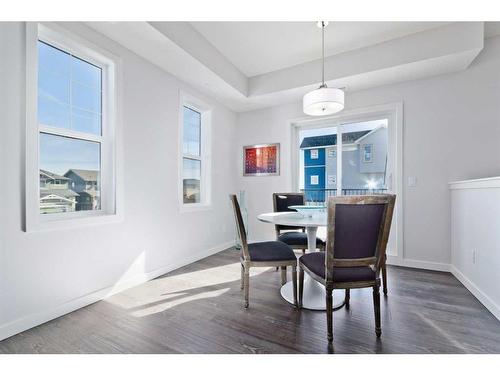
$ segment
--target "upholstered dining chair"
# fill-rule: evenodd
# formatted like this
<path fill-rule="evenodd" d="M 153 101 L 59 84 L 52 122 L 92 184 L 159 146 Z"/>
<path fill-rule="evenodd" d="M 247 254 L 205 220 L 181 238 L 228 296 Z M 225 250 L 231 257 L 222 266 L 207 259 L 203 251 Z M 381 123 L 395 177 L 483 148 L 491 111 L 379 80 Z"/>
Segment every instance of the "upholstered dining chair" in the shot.
<path fill-rule="evenodd" d="M 248 244 L 245 227 L 243 221 L 239 204 L 236 195 L 232 194 L 230 198 L 232 202 L 237 228 L 241 243 L 241 254 L 240 258 L 241 268 L 241 287 L 244 291 L 245 308 L 249 307 L 249 272 L 251 267 L 281 267 L 281 285 L 285 284 L 287 280 L 286 273 L 287 267 L 291 267 L 293 284 L 294 305 L 298 308 L 297 297 L 297 259 L 293 250 L 285 243 L 278 241 L 268 241 Z"/>
<path fill-rule="evenodd" d="M 301 307 L 305 271 L 315 280 L 325 285 L 326 291 L 327 336 L 329 342 L 333 341 L 333 317 L 332 310 L 334 289 L 346 289 L 346 305 L 349 305 L 349 289 L 373 287 L 373 297 L 375 321 L 375 332 L 377 337 L 381 337 L 380 306 L 380 296 L 379 292 L 380 282 L 380 270 L 385 264 L 385 256 L 395 202 L 395 195 L 383 194 L 384 195 L 330 197 L 328 203 L 327 239 L 325 252 L 308 253 L 299 258 L 299 307 Z"/>
<path fill-rule="evenodd" d="M 304 255 L 308 247 L 307 236 L 303 227 L 298 227 L 279 225 L 275 225 L 276 236 L 277 240 L 286 243 L 293 249 L 302 250 Z M 286 212 L 288 211 L 293 212 L 296 211 L 287 207 L 295 205 L 305 205 L 304 193 L 273 193 L 273 206 L 274 212 Z M 325 242 L 319 238 L 316 238 L 316 248 L 323 250 L 325 246 Z"/>

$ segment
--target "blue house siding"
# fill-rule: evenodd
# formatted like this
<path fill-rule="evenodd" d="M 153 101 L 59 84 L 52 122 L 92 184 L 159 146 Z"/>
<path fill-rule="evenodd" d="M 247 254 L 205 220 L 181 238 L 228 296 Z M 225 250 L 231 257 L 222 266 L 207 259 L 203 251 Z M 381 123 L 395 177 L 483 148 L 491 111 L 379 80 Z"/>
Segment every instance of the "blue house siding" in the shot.
<path fill-rule="evenodd" d="M 313 166 L 305 167 L 305 181 L 306 196 L 305 194 L 306 201 L 324 201 L 325 197 L 325 194 L 323 190 L 319 191 L 313 191 L 320 189 L 325 189 L 325 174 L 326 176 L 324 164 L 323 166 Z M 318 184 L 311 184 L 311 176 L 317 176 L 318 180 Z"/>
<path fill-rule="evenodd" d="M 306 201 L 324 201 L 324 191 L 306 191 L 310 189 L 313 190 L 324 189 L 326 185 L 325 177 L 326 173 L 325 163 L 326 159 L 326 153 L 324 148 L 319 148 L 315 149 L 308 149 L 304 150 L 305 183 L 306 194 L 305 197 Z M 318 180 L 318 184 L 311 184 L 311 176 L 317 176 Z M 311 158 L 312 152 L 317 152 L 317 158 Z"/>

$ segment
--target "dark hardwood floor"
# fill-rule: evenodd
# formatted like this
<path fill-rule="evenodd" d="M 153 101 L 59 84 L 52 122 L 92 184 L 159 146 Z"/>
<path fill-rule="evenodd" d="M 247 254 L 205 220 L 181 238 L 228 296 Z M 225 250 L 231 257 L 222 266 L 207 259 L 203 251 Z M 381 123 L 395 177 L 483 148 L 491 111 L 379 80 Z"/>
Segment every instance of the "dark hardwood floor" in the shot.
<path fill-rule="evenodd" d="M 350 310 L 342 309 L 334 313 L 334 346 L 328 348 L 326 336 L 326 318 L 324 313 L 305 310 L 297 311 L 282 299 L 279 294 L 280 274 L 272 269 L 254 270 L 250 280 L 250 308 L 243 308 L 240 286 L 240 269 L 238 252 L 230 249 L 200 261 L 0 342 L 0 353 L 326 353 L 330 352 L 339 353 L 500 353 L 500 322 L 450 274 L 389 266 L 389 296 L 382 299 L 382 337 L 378 340 L 375 335 L 371 290 L 352 290 Z M 333 298 L 342 298 L 343 292 L 338 291 Z"/>

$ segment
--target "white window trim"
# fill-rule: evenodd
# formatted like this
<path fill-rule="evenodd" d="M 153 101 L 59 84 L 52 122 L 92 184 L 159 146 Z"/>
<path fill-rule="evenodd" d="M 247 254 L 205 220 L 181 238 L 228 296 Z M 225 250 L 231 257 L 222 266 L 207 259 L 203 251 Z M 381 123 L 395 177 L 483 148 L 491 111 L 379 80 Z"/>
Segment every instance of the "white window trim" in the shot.
<path fill-rule="evenodd" d="M 179 92 L 179 108 L 178 167 L 178 192 L 179 212 L 194 212 L 212 209 L 212 182 L 211 178 L 212 164 L 212 146 L 211 142 L 212 124 L 212 107 L 207 104 L 203 101 L 181 90 Z M 183 157 L 192 157 L 183 153 L 183 131 L 184 127 L 183 116 L 183 106 L 191 108 L 201 114 L 201 156 L 196 160 L 201 160 L 201 173 L 200 192 L 201 202 L 197 203 L 183 203 Z"/>
<path fill-rule="evenodd" d="M 26 27 L 26 149 L 25 192 L 26 196 L 25 211 L 25 231 L 57 230 L 92 225 L 117 222 L 123 220 L 123 189 L 121 167 L 117 162 L 121 154 L 121 118 L 119 109 L 121 81 L 120 77 L 121 67 L 121 62 L 119 58 L 55 23 L 37 23 L 27 22 Z M 44 215 L 39 212 L 39 133 L 45 128 L 55 135 L 61 129 L 39 126 L 37 114 L 38 66 L 38 48 L 37 43 L 39 39 L 82 58 L 98 66 L 103 69 L 102 126 L 101 160 L 101 209 L 94 211 L 83 211 Z M 73 132 L 78 139 L 91 139 L 92 135 Z M 64 131 L 64 135 L 68 135 L 69 131 Z"/>

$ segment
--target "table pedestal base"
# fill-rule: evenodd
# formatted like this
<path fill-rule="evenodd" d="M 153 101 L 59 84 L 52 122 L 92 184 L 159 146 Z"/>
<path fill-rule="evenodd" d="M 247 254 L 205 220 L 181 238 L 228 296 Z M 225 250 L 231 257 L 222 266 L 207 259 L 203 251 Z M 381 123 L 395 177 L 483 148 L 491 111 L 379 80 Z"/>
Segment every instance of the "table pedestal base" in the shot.
<path fill-rule="evenodd" d="M 303 299 L 302 308 L 311 310 L 326 311 L 326 294 L 325 287 L 305 274 L 304 281 Z M 294 303 L 293 296 L 293 283 L 291 280 L 281 287 L 281 296 L 292 305 Z M 333 310 L 337 310 L 341 308 L 345 305 L 345 296 L 342 297 L 334 292 L 333 301 L 341 299 L 341 303 L 334 304 Z"/>

